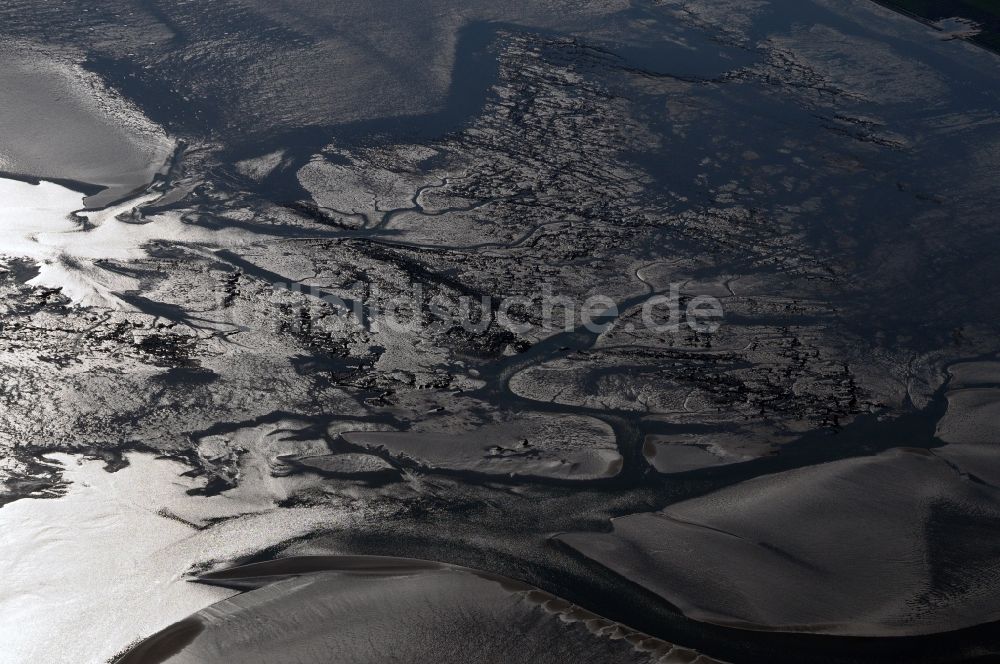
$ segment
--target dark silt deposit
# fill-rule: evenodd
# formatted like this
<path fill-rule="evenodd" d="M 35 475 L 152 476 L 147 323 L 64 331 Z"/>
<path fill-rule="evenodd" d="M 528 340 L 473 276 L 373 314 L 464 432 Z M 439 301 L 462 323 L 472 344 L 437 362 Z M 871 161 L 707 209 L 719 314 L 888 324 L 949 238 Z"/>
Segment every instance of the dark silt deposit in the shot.
<path fill-rule="evenodd" d="M 845 0 L 647 0 L 370 2 L 109 0 L 0 3 L 0 631 L 0 663 L 609 662 L 986 662 L 1000 660 L 1000 229 L 1000 68 L 984 3 Z"/>

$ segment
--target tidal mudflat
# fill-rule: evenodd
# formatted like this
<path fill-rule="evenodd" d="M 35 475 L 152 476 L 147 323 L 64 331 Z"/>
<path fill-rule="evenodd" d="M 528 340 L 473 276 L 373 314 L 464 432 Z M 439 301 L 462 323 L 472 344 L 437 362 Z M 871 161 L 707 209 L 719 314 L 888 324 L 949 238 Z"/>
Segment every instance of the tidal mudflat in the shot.
<path fill-rule="evenodd" d="M 0 101 L 0 526 L 2 662 L 440 661 L 657 662 L 955 662 L 998 657 L 999 488 L 1000 312 L 996 174 L 1000 169 L 1000 67 L 955 24 L 939 30 L 868 0 L 452 3 L 171 2 L 9 2 L 0 9 Z"/>

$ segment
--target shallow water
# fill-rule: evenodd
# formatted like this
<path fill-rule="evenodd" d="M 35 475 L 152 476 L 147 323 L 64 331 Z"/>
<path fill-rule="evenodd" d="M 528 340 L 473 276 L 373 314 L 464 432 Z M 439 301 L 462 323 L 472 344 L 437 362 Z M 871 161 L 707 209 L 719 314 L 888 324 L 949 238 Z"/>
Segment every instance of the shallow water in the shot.
<path fill-rule="evenodd" d="M 100 84 L 99 80 L 64 58 L 53 57 L 37 49 L 7 44 L 0 51 L 0 90 L 17 92 L 0 96 L 0 170 L 28 176 L 79 181 L 107 189 L 87 198 L 87 206 L 100 207 L 145 186 L 170 156 L 174 146 L 161 130 Z"/>

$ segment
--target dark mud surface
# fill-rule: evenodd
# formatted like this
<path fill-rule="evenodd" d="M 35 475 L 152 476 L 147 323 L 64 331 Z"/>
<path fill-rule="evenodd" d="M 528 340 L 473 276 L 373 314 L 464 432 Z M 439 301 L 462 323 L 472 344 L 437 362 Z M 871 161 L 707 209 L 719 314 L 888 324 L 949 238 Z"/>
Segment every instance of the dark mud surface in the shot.
<path fill-rule="evenodd" d="M 170 629 L 122 661 L 208 661 L 234 643 L 262 661 L 286 661 L 336 642 L 357 659 L 441 657 L 445 661 L 724 661 L 759 662 L 987 661 L 1000 653 L 996 522 L 1000 509 L 998 325 L 1000 309 L 996 174 L 1000 169 L 1000 72 L 996 55 L 959 39 L 943 41 L 922 23 L 861 0 L 449 3 L 212 2 L 13 2 L 0 6 L 0 34 L 31 67 L 22 104 L 0 101 L 3 185 L 31 199 L 0 232 L 0 522 L 17 534 L 3 571 L 19 582 L 0 596 L 2 622 L 35 625 L 12 635 L 13 661 L 106 661 L 141 638 Z M 324 570 L 226 590 L 185 583 L 236 564 L 328 555 L 404 557 L 437 562 L 418 572 L 385 576 Z M 642 318 L 649 298 L 673 296 L 684 307 L 712 297 L 725 312 L 718 329 L 652 328 Z M 250 633 L 258 600 L 303 611 L 270 622 L 273 632 Z M 557 612 L 517 600 L 492 574 L 540 589 Z M 32 139 L 15 130 L 41 104 L 54 131 Z M 82 553 L 40 590 L 31 590 L 61 548 Z M 664 648 L 606 639 L 611 624 L 649 636 Z M 35 101 L 59 88 L 73 92 L 59 107 Z M 580 304 L 599 295 L 603 304 L 587 326 Z M 605 622 L 559 618 L 569 605 Z M 546 327 L 545 307 L 553 296 L 559 322 Z M 510 652 L 515 632 L 535 649 Z"/>

